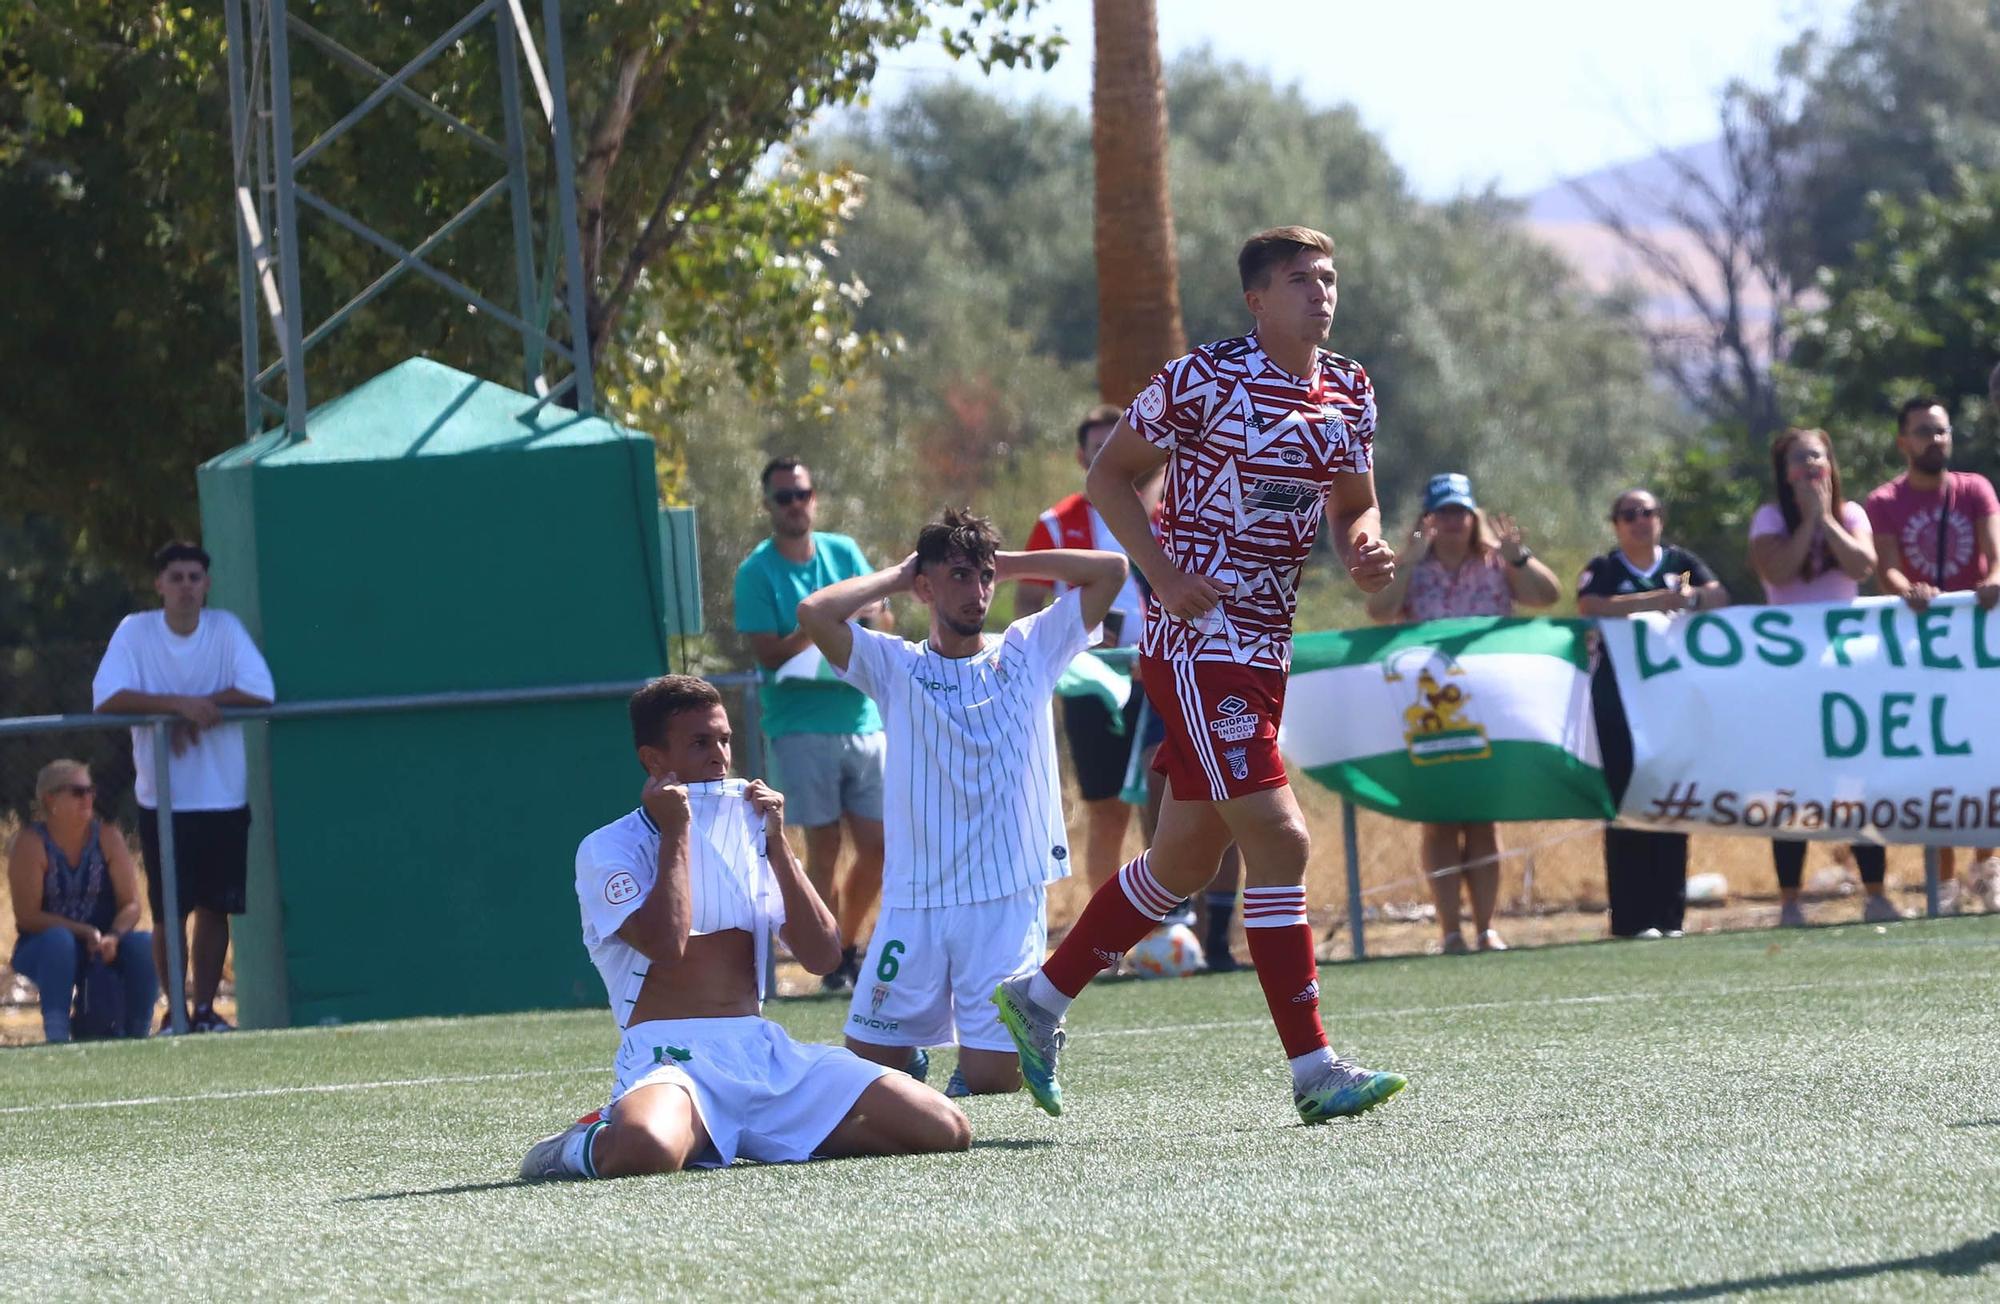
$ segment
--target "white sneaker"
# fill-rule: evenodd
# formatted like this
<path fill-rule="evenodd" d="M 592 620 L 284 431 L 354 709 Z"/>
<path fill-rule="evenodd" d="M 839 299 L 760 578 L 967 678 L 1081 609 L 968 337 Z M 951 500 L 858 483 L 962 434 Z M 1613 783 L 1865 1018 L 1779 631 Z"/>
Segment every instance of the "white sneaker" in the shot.
<path fill-rule="evenodd" d="M 571 1136 L 594 1126 L 594 1121 L 587 1123 L 581 1121 L 558 1133 L 542 1139 L 534 1144 L 523 1159 L 520 1169 L 520 1176 L 523 1181 L 579 1180 L 588 1176 L 566 1166 L 562 1160 L 566 1144 Z"/>
<path fill-rule="evenodd" d="M 1938 885 L 1938 908 L 1940 916 L 1954 916 L 1960 913 L 1960 885 L 1957 879 L 1941 881 Z"/>
<path fill-rule="evenodd" d="M 1496 931 L 1490 928 L 1479 934 L 1479 949 L 1488 952 L 1503 952 L 1509 949 L 1507 945 Z"/>
<path fill-rule="evenodd" d="M 1968 881 L 1974 895 L 1987 913 L 2000 913 L 2000 857 L 1989 857 L 1975 863 L 1970 870 Z"/>
<path fill-rule="evenodd" d="M 1634 935 L 1637 940 L 1661 940 L 1664 935 L 1658 928 L 1649 928 Z"/>
<path fill-rule="evenodd" d="M 1885 896 L 1869 894 L 1864 898 L 1863 922 L 1878 923 L 1900 921 L 1906 918 L 1905 913 Z"/>

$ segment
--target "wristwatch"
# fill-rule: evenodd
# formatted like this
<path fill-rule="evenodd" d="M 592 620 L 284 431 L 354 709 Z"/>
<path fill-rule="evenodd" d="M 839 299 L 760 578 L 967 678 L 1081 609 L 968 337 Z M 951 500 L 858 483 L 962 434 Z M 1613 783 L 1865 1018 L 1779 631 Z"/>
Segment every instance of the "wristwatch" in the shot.
<path fill-rule="evenodd" d="M 1511 561 L 1511 565 L 1518 568 L 1526 565 L 1534 556 L 1533 550 L 1526 545 L 1522 545 L 1519 556 Z"/>

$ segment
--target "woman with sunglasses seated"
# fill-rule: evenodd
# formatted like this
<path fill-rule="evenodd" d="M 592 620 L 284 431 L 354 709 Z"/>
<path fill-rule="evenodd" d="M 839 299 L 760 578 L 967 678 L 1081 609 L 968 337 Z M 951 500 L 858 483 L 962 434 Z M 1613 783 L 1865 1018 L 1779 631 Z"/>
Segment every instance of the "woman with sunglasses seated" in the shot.
<path fill-rule="evenodd" d="M 46 764 L 37 777 L 36 798 L 41 817 L 21 829 L 8 856 L 9 886 L 19 937 L 10 963 L 38 987 L 46 1041 L 54 1043 L 72 1040 L 72 1001 L 95 960 L 109 967 L 122 1008 L 101 1035 L 146 1037 L 157 994 L 150 933 L 135 931 L 141 911 L 137 870 L 125 840 L 114 831 L 106 837 L 93 805 L 95 789 L 87 766 L 69 759 Z"/>
<path fill-rule="evenodd" d="M 1588 563 L 1577 580 L 1577 610 L 1584 617 L 1626 617 L 1639 612 L 1712 610 L 1730 604 L 1730 595 L 1702 559 L 1685 549 L 1662 543 L 1664 515 L 1652 492 L 1634 487 L 1615 498 L 1611 515 L 1618 546 Z M 1619 937 L 1680 936 L 1684 917 L 1687 835 L 1606 826 L 1604 844 L 1611 933 Z M 1600 660 L 1594 692 L 1607 776 L 1619 798 L 1631 772 L 1631 739 L 1610 676 L 1609 657 Z"/>

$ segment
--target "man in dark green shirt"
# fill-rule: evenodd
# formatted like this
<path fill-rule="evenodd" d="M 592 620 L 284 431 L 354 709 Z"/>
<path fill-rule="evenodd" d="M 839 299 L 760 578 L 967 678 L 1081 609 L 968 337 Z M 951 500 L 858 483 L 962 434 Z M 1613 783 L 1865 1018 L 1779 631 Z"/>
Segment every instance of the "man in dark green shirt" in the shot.
<path fill-rule="evenodd" d="M 842 966 L 822 981 L 827 991 L 850 991 L 857 975 L 863 922 L 879 896 L 883 861 L 882 790 L 885 745 L 879 713 L 868 697 L 834 678 L 795 619 L 799 601 L 820 588 L 875 571 L 853 538 L 814 530 L 817 503 L 810 470 L 793 458 L 769 462 L 761 477 L 764 504 L 773 530 L 740 564 L 735 577 L 735 623 L 762 669 L 761 713 L 774 787 L 786 794 L 791 821 L 805 830 L 807 877 L 835 914 L 843 946 Z M 836 870 L 842 847 L 843 821 L 855 851 L 845 879 L 837 882 Z"/>

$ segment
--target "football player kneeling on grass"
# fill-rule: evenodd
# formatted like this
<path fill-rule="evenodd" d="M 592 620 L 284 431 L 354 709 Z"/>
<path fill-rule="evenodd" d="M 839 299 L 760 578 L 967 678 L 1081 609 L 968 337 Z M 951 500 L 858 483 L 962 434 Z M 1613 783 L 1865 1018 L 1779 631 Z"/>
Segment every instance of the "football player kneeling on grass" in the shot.
<path fill-rule="evenodd" d="M 765 951 L 772 926 L 807 970 L 822 976 L 840 964 L 841 948 L 833 917 L 804 876 L 783 837 L 783 796 L 764 785 L 730 779 L 731 729 L 718 692 L 699 678 L 676 675 L 655 679 L 629 700 L 634 740 L 647 775 L 639 809 L 587 836 L 578 849 L 576 875 L 586 945 L 603 979 L 622 1035 L 609 1107 L 530 1148 L 520 1170 L 523 1179 L 610 1177 L 729 1165 L 739 1156 L 764 1162 L 961 1150 L 970 1144 L 969 1122 L 945 1097 L 909 1077 L 830 1046 L 799 1044 L 760 1013 Z"/>

